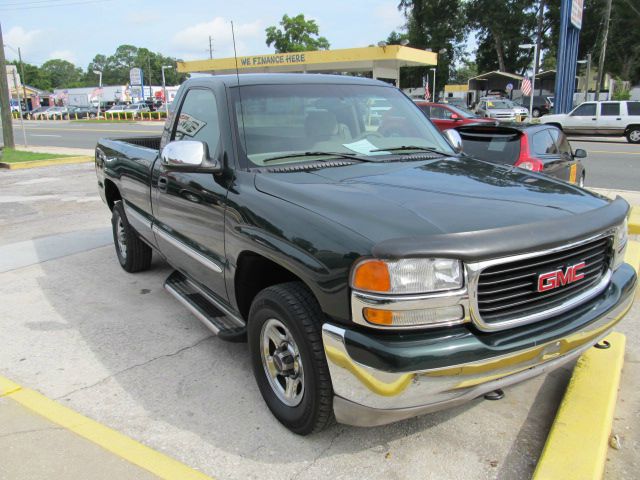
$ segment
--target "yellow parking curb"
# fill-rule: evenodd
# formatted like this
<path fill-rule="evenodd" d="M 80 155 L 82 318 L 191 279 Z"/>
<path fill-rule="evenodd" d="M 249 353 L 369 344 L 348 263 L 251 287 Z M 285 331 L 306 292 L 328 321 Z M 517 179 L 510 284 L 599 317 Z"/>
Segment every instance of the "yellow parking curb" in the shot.
<path fill-rule="evenodd" d="M 0 397 L 10 398 L 30 410 L 56 424 L 84 438 L 139 467 L 146 470 L 163 479 L 180 480 L 212 480 L 208 476 L 142 444 L 126 436 L 53 401 L 35 391 L 21 387 L 17 384 L 0 376 Z"/>
<path fill-rule="evenodd" d="M 621 372 L 623 366 L 626 337 L 620 333 L 614 332 L 606 338 L 610 345 L 608 349 L 590 349 L 579 358 L 553 424 L 533 477 L 534 480 L 544 480 L 571 479 L 575 480 L 600 479 L 603 475 Z"/>
<path fill-rule="evenodd" d="M 628 241 L 627 249 L 625 255 L 625 262 L 633 266 L 637 273 L 640 275 L 640 241 Z"/>
<path fill-rule="evenodd" d="M 636 234 L 640 235 L 640 207 L 632 207 L 628 222 L 628 230 L 630 234 Z"/>
<path fill-rule="evenodd" d="M 94 160 L 92 156 L 75 156 L 71 157 L 63 157 L 44 160 L 27 161 L 23 162 L 12 163 L 0 162 L 0 168 L 15 169 L 22 169 L 40 167 L 67 164 L 74 164 L 91 162 Z"/>

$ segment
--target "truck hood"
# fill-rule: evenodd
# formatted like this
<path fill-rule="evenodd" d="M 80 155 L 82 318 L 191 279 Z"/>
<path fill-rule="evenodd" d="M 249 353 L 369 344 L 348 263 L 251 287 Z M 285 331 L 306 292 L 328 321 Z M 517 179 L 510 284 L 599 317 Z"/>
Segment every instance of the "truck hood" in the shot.
<path fill-rule="evenodd" d="M 563 182 L 515 168 L 511 168 L 465 157 L 449 157 L 429 161 L 362 163 L 300 171 L 294 171 L 294 167 L 273 168 L 269 173 L 256 174 L 255 180 L 256 188 L 263 193 L 275 196 L 326 217 L 366 237 L 376 243 L 394 238 L 424 236 L 481 231 L 568 218 L 609 205 L 609 200 Z"/>

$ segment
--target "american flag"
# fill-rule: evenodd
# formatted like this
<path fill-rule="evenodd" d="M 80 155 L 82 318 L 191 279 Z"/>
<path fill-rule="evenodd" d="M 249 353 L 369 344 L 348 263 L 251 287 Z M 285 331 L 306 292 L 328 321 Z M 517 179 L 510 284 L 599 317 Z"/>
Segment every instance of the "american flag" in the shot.
<path fill-rule="evenodd" d="M 522 93 L 527 96 L 531 95 L 531 87 L 532 87 L 530 79 L 526 77 L 522 80 L 521 89 Z"/>
<path fill-rule="evenodd" d="M 428 80 L 425 80 L 424 85 L 424 98 L 425 100 L 429 100 L 431 96 L 431 94 L 429 88 L 429 84 Z"/>

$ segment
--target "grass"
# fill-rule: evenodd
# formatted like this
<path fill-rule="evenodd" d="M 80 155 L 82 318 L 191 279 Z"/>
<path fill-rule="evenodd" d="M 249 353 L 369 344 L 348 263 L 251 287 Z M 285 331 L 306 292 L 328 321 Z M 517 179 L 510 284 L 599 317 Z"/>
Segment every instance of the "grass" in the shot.
<path fill-rule="evenodd" d="M 9 163 L 15 163 L 42 160 L 71 157 L 73 155 L 69 155 L 50 153 L 41 153 L 22 151 L 4 148 L 2 157 L 0 158 L 0 162 Z"/>

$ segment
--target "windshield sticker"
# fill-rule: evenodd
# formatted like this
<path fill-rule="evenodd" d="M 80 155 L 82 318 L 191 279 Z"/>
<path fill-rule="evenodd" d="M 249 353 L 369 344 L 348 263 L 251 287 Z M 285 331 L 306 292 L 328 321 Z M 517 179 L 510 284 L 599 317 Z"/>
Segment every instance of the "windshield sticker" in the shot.
<path fill-rule="evenodd" d="M 354 152 L 365 155 L 383 155 L 388 154 L 391 152 L 381 151 L 373 151 L 379 148 L 373 144 L 366 139 L 364 139 L 359 141 L 347 144 L 343 144 L 343 146 Z"/>
<path fill-rule="evenodd" d="M 176 133 L 185 136 L 194 137 L 206 124 L 206 122 L 199 120 L 192 116 L 186 113 L 181 113 L 178 120 L 178 124 L 176 129 Z"/>

